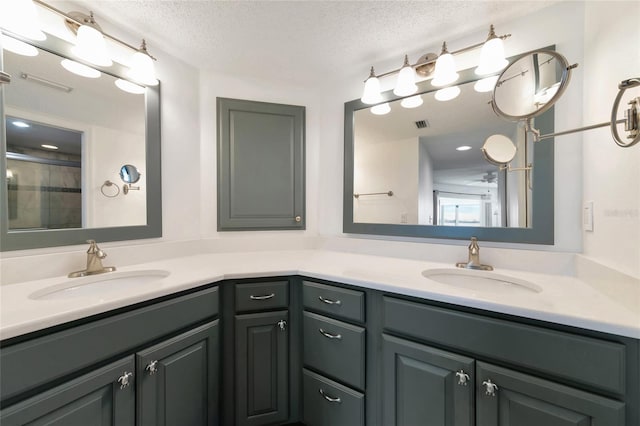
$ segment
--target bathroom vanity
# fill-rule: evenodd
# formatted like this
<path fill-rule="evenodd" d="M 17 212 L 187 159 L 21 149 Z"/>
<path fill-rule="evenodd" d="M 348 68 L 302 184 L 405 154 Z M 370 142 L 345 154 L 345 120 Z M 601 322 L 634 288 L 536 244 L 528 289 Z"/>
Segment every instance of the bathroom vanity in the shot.
<path fill-rule="evenodd" d="M 172 273 L 148 287 L 133 288 L 125 300 L 105 291 L 91 315 L 58 317 L 54 324 L 34 315 L 28 332 L 16 332 L 20 314 L 14 313 L 14 323 L 3 313 L 3 338 L 0 359 L 2 371 L 2 424 L 10 425 L 56 419 L 62 425 L 101 417 L 103 424 L 175 424 L 266 425 L 302 422 L 307 425 L 416 425 L 427 419 L 437 425 L 584 425 L 631 426 L 640 421 L 640 345 L 632 327 L 623 327 L 625 317 L 609 312 L 619 324 L 594 326 L 582 326 L 568 301 L 546 306 L 540 299 L 575 290 L 575 278 L 559 277 L 553 286 L 532 274 L 527 277 L 542 290 L 523 299 L 475 294 L 468 289 L 447 292 L 425 276 L 414 282 L 412 267 L 424 268 L 424 262 L 339 253 L 309 251 L 305 252 L 263 252 L 261 262 L 247 263 L 250 253 L 209 255 L 212 264 L 226 265 L 227 273 L 188 270 L 201 259 L 175 259 L 162 263 Z M 11 292 L 41 290 L 55 280 L 4 286 L 3 309 Z M 67 306 L 65 301 L 27 300 L 23 312 L 39 305 L 42 312 Z M 590 301 L 587 287 L 583 288 L 583 309 L 594 309 L 597 298 Z M 613 306 L 600 297 L 600 315 Z M 74 303 L 92 305 L 91 297 L 85 296 Z M 512 309 L 498 303 L 513 302 Z M 559 308 L 575 317 L 562 316 Z M 144 265 L 152 271 L 156 263 Z"/>

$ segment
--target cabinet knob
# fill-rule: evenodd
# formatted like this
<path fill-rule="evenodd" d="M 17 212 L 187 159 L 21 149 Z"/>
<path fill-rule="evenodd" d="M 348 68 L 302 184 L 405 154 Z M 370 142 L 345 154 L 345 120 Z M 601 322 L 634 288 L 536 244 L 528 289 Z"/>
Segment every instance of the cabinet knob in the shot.
<path fill-rule="evenodd" d="M 296 216 L 295 219 L 296 222 L 299 223 L 300 223 L 302 219 L 301 216 Z"/>
<path fill-rule="evenodd" d="M 333 305 L 341 305 L 341 300 L 334 300 L 325 298 L 322 296 L 318 296 L 318 299 L 322 302 L 326 304 Z"/>
<path fill-rule="evenodd" d="M 495 397 L 496 395 L 496 391 L 498 390 L 498 386 L 496 384 L 492 383 L 490 379 L 486 381 L 483 381 L 482 385 L 485 386 L 485 395 Z"/>
<path fill-rule="evenodd" d="M 341 340 L 342 338 L 341 334 L 335 334 L 329 333 L 324 330 L 321 328 L 319 328 L 319 332 L 324 336 L 330 339 L 334 339 Z"/>
<path fill-rule="evenodd" d="M 284 320 L 279 320 L 277 324 L 280 329 L 280 331 L 286 331 L 287 322 Z"/>
<path fill-rule="evenodd" d="M 458 379 L 458 384 L 460 385 L 467 386 L 468 383 L 466 383 L 470 380 L 470 376 L 467 374 L 461 369 L 460 371 L 456 372 L 456 376 Z"/>
<path fill-rule="evenodd" d="M 125 371 L 122 376 L 118 378 L 117 382 L 120 383 L 120 389 L 124 389 L 130 385 L 130 381 L 133 377 L 133 373 Z"/>
<path fill-rule="evenodd" d="M 154 374 L 158 371 L 158 367 L 157 366 L 158 362 L 157 360 L 153 360 L 146 366 L 145 371 L 149 371 L 149 375 L 153 375 Z"/>
<path fill-rule="evenodd" d="M 321 388 L 320 387 L 319 392 L 325 400 L 326 400 L 333 403 L 341 403 L 341 398 L 339 397 L 333 397 L 325 393 L 323 389 Z"/>

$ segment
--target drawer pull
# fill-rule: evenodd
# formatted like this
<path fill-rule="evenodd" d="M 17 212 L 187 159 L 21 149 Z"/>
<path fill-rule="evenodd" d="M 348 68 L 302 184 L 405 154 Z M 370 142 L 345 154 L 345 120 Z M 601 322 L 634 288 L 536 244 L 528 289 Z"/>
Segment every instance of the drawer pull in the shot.
<path fill-rule="evenodd" d="M 250 295 L 250 299 L 255 300 L 267 300 L 272 298 L 275 297 L 275 293 L 270 293 L 272 294 L 256 296 L 254 295 Z"/>
<path fill-rule="evenodd" d="M 124 389 L 130 385 L 130 381 L 133 377 L 133 373 L 125 371 L 122 376 L 118 378 L 117 382 L 120 383 L 120 389 Z"/>
<path fill-rule="evenodd" d="M 326 400 L 333 403 L 341 403 L 341 398 L 339 397 L 332 397 L 328 395 L 324 392 L 322 388 L 321 389 L 320 387 L 319 392 L 325 400 Z"/>
<path fill-rule="evenodd" d="M 318 296 L 318 299 L 322 302 L 331 305 L 341 305 L 341 300 L 333 300 L 325 298 L 321 296 Z"/>
<path fill-rule="evenodd" d="M 329 333 L 324 330 L 321 328 L 319 328 L 319 332 L 324 336 L 330 339 L 334 339 L 341 340 L 342 338 L 341 334 L 335 334 Z"/>
<path fill-rule="evenodd" d="M 496 395 L 496 391 L 498 390 L 498 386 L 496 384 L 492 383 L 490 379 L 486 381 L 483 381 L 482 385 L 485 386 L 485 395 L 495 397 Z"/>

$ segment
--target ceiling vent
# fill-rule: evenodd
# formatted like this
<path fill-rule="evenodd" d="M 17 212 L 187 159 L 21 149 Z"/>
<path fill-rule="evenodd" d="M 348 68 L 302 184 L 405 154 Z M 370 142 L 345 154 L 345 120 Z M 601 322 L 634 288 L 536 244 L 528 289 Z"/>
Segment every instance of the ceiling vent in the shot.
<path fill-rule="evenodd" d="M 415 126 L 419 129 L 423 129 L 429 127 L 429 123 L 426 119 L 424 120 L 420 120 L 415 122 Z"/>

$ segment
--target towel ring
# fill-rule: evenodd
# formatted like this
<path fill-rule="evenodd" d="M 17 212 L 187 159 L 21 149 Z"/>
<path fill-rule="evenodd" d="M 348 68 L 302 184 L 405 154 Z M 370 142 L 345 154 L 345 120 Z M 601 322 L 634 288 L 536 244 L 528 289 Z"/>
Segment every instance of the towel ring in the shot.
<path fill-rule="evenodd" d="M 101 189 L 101 191 L 104 196 L 110 198 L 114 198 L 118 196 L 120 192 L 120 189 L 118 185 L 109 180 L 107 180 L 102 184 Z M 109 194 L 105 192 L 105 187 L 110 188 L 108 187 L 115 186 L 116 191 L 115 194 Z"/>
<path fill-rule="evenodd" d="M 640 141 L 640 131 L 638 128 L 638 101 L 635 99 L 630 102 L 630 108 L 626 111 L 625 130 L 628 132 L 636 132 L 631 134 L 627 137 L 631 141 L 624 141 L 620 136 L 617 129 L 617 113 L 622 96 L 627 89 L 639 86 L 640 84 L 640 78 L 632 78 L 623 81 L 618 85 L 619 91 L 614 101 L 611 114 L 611 129 L 612 135 L 616 144 L 621 147 L 631 147 Z"/>

